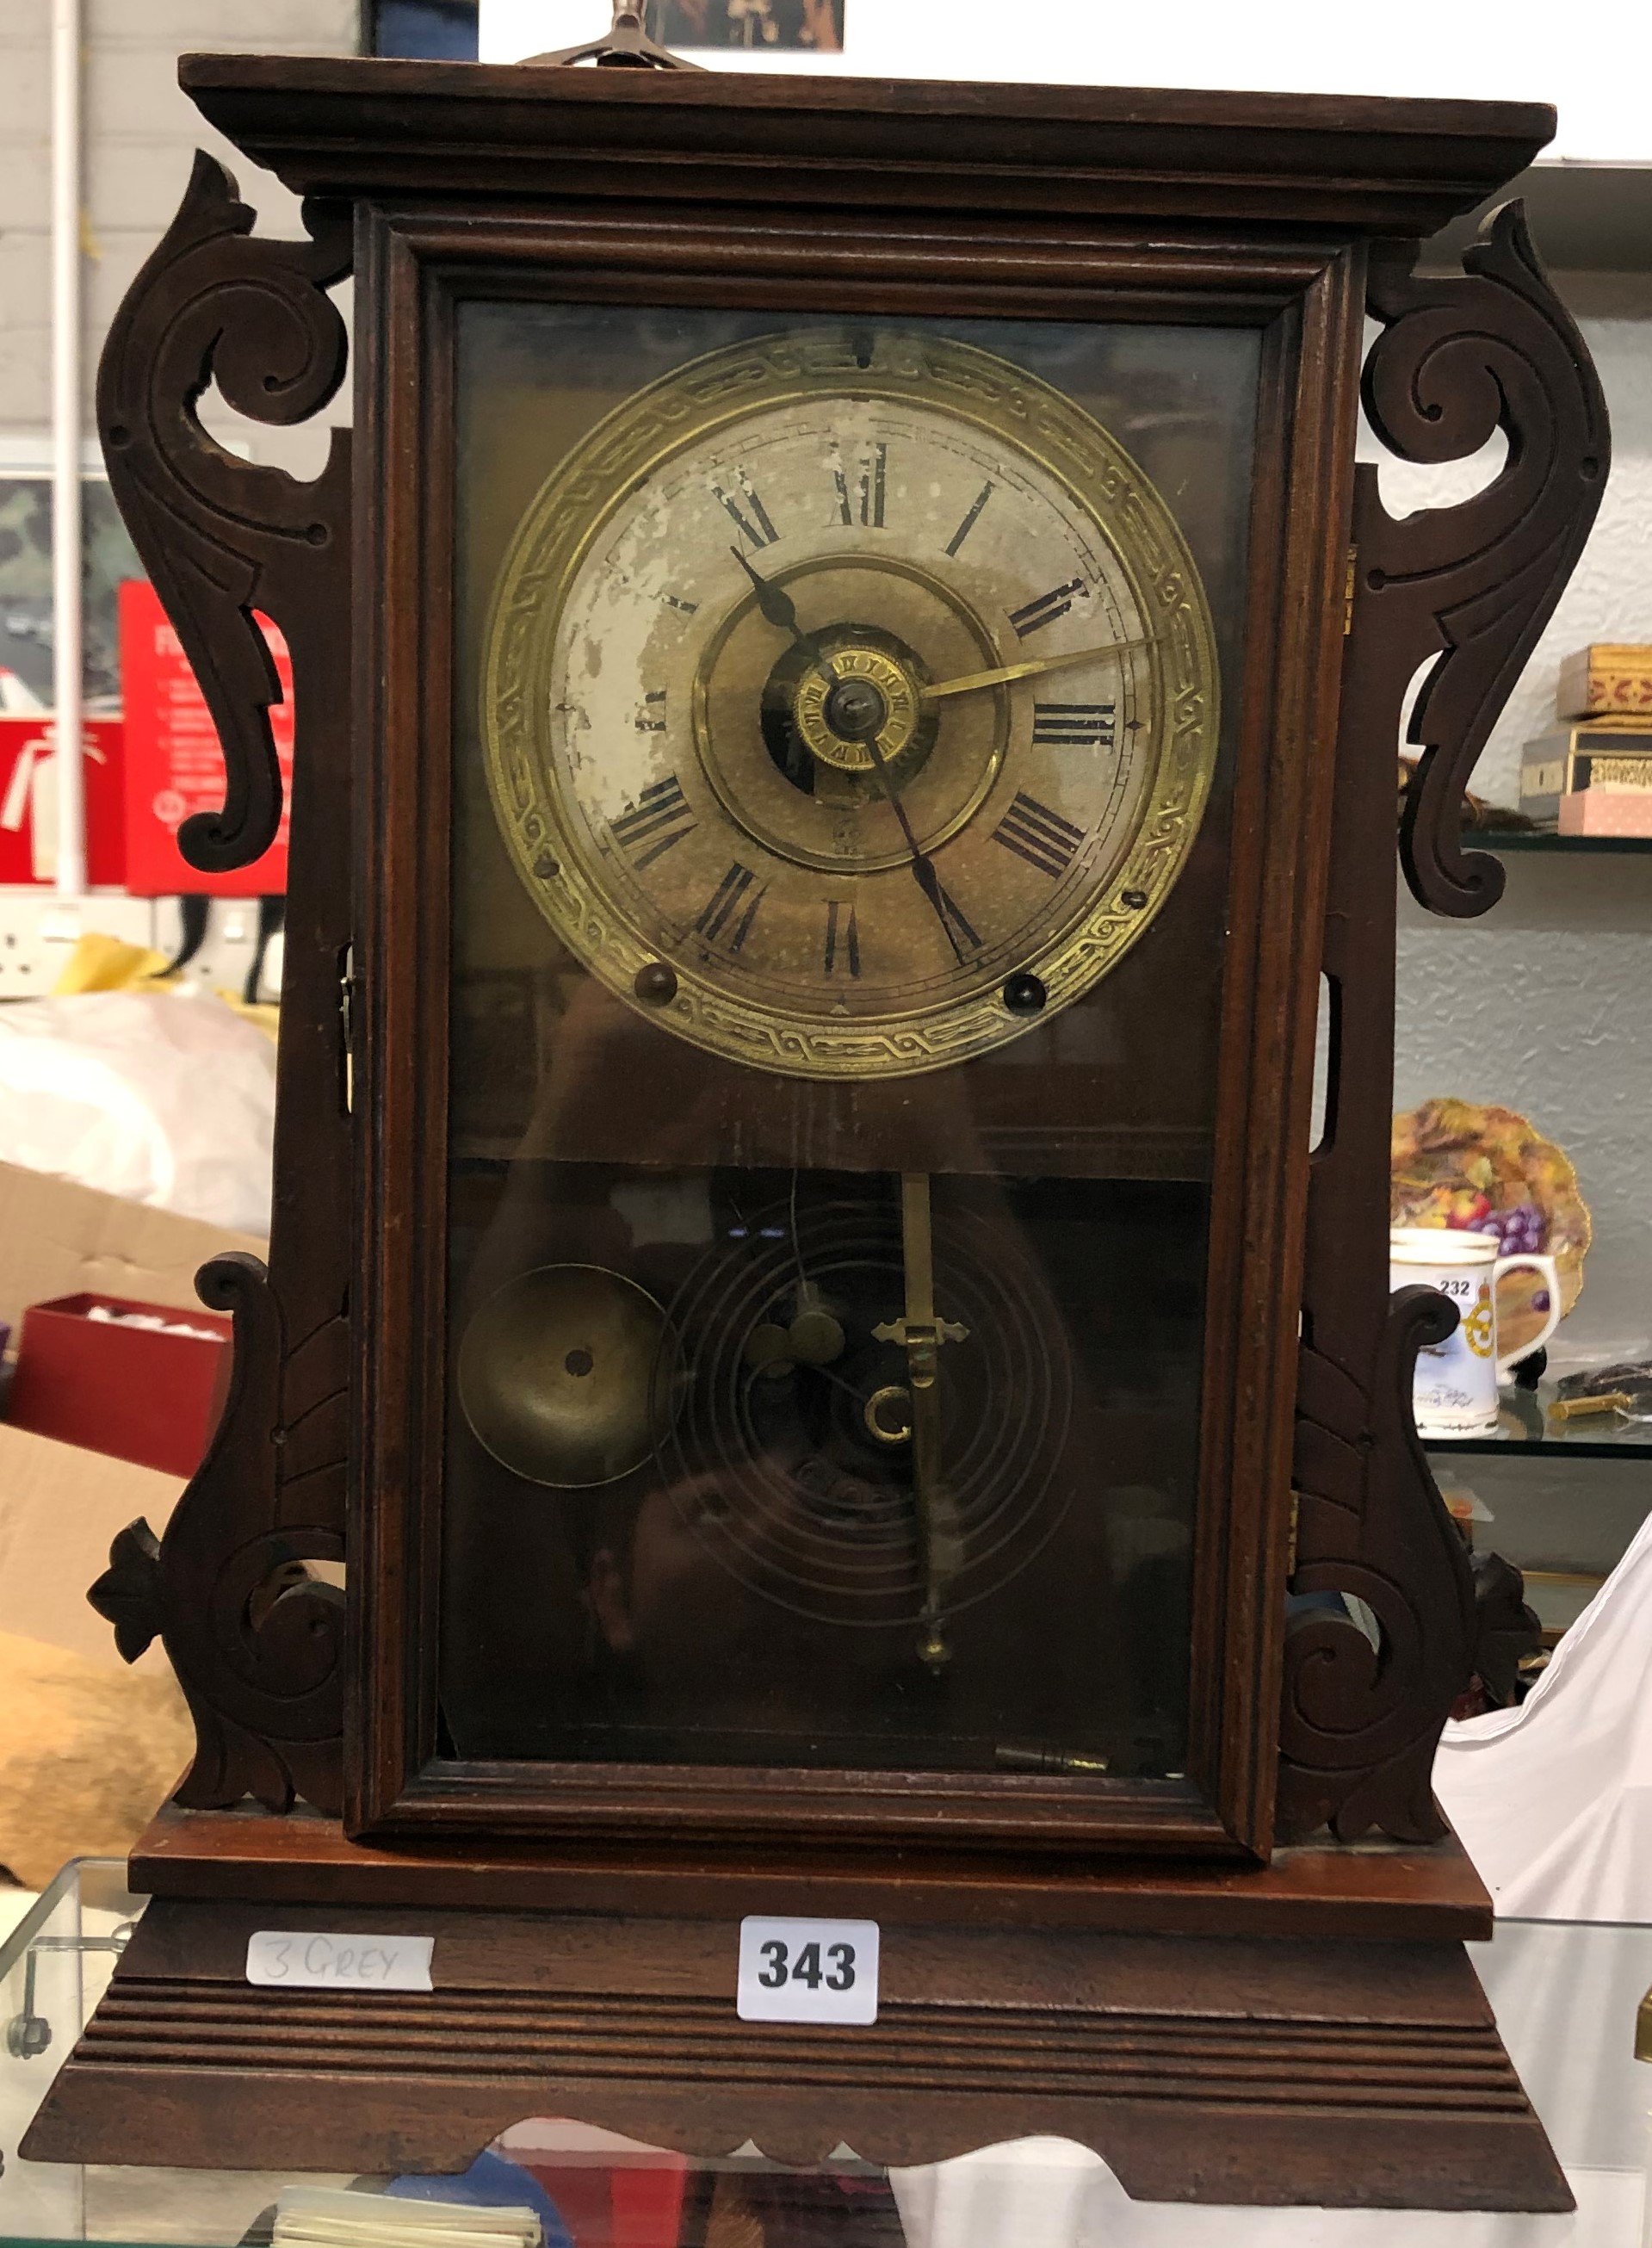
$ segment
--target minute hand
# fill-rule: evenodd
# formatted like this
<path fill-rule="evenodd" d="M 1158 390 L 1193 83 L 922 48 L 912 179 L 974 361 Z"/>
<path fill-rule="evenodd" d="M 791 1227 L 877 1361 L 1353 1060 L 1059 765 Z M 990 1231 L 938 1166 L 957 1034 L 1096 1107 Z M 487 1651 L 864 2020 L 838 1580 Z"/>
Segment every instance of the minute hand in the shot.
<path fill-rule="evenodd" d="M 919 700 L 924 703 L 1093 661 L 1113 655 L 1120 655 L 1155 644 L 1155 636 L 1146 636 L 1041 658 L 962 676 L 925 687 L 920 690 Z"/>

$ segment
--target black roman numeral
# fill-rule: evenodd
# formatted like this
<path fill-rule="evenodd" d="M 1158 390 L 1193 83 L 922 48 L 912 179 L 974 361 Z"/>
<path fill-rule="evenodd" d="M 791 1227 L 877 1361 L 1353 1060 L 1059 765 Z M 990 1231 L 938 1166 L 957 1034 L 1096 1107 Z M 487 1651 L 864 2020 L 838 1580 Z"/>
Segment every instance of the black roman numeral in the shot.
<path fill-rule="evenodd" d="M 1075 579 L 1045 593 L 1009 615 L 1018 638 L 1024 639 L 1070 612 L 1075 600 L 1087 595 L 1087 589 L 1082 579 Z"/>
<path fill-rule="evenodd" d="M 667 704 L 668 697 L 666 689 L 646 693 L 642 707 L 635 721 L 637 730 L 647 733 L 661 733 L 668 730 Z"/>
<path fill-rule="evenodd" d="M 824 973 L 828 976 L 844 972 L 857 979 L 861 972 L 857 915 L 854 901 L 828 901 L 824 951 Z"/>
<path fill-rule="evenodd" d="M 638 853 L 634 862 L 639 870 L 646 868 L 694 828 L 696 822 L 678 781 L 674 775 L 643 790 L 635 805 L 611 823 L 610 833 L 625 852 Z"/>
<path fill-rule="evenodd" d="M 660 597 L 664 603 L 686 615 L 692 615 L 697 613 L 699 604 L 685 600 L 668 591 L 662 593 Z"/>
<path fill-rule="evenodd" d="M 993 833 L 994 839 L 1045 874 L 1054 877 L 1066 872 L 1084 839 L 1083 831 L 1025 792 L 1018 792 L 1007 813 Z"/>
<path fill-rule="evenodd" d="M 1098 704 L 1070 703 L 1035 703 L 1032 738 L 1034 744 L 1088 748 L 1109 748 L 1114 745 L 1115 704 L 1109 702 Z"/>
<path fill-rule="evenodd" d="M 737 860 L 731 865 L 695 923 L 696 931 L 711 943 L 723 942 L 730 952 L 737 954 L 743 948 L 766 891 L 766 884 L 752 888 L 757 876 Z"/>
<path fill-rule="evenodd" d="M 982 514 L 995 488 L 991 482 L 987 482 L 965 515 L 944 551 L 950 557 L 956 557 Z"/>
<path fill-rule="evenodd" d="M 744 538 L 759 550 L 777 542 L 779 537 L 758 494 L 742 476 L 740 480 L 740 493 L 737 497 L 714 483 L 712 489 L 715 497 L 729 515 Z"/>
<path fill-rule="evenodd" d="M 879 442 L 870 458 L 862 461 L 855 492 L 852 495 L 844 469 L 840 465 L 834 471 L 834 482 L 838 496 L 841 523 L 847 527 L 858 520 L 861 527 L 885 529 L 888 443 Z"/>

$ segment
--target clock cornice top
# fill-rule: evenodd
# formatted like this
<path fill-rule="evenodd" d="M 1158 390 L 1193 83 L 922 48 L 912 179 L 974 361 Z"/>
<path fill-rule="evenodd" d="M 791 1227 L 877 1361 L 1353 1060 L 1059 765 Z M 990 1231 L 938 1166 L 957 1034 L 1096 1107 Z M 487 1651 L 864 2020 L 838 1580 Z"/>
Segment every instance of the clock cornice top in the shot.
<path fill-rule="evenodd" d="M 867 210 L 934 210 L 1339 227 L 1372 234 L 1428 236 L 1521 171 L 1553 134 L 1556 113 L 1546 104 L 851 79 L 826 74 L 758 75 L 239 55 L 186 55 L 179 81 L 211 123 L 297 193 L 327 196 L 531 202 L 658 198 Z"/>

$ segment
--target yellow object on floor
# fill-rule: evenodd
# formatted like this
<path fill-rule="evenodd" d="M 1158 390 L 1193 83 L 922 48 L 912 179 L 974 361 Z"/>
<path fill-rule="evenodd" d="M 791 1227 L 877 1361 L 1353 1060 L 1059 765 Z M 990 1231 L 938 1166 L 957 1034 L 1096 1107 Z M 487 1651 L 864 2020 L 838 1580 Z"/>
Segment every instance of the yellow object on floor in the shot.
<path fill-rule="evenodd" d="M 273 1043 L 278 1040 L 280 1019 L 280 1009 L 277 1004 L 266 1002 L 248 1003 L 233 992 L 221 988 L 216 995 L 221 1001 L 266 1034 Z"/>
<path fill-rule="evenodd" d="M 138 945 L 98 932 L 83 932 L 53 986 L 51 997 L 70 997 L 92 992 L 161 989 L 183 996 L 190 988 L 179 974 L 168 974 L 167 956 L 153 948 Z M 272 1003 L 246 1001 L 238 992 L 220 988 L 215 996 L 274 1040 L 278 1033 L 280 1007 Z"/>
<path fill-rule="evenodd" d="M 121 991 L 155 983 L 168 968 L 167 956 L 152 948 L 136 945 L 98 931 L 82 933 L 52 988 L 53 997 L 65 997 L 96 991 Z"/>

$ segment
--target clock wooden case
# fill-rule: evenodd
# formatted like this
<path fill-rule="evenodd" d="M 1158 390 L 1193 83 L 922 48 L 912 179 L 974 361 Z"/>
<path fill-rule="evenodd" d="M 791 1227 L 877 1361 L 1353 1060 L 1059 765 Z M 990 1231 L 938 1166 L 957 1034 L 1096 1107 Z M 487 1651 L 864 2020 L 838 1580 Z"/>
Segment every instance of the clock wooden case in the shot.
<path fill-rule="evenodd" d="M 206 1267 L 202 1296 L 236 1318 L 235 1387 L 215 1446 L 160 1541 L 134 1525 L 93 1594 L 129 1658 L 161 1636 L 196 1720 L 196 1761 L 134 1861 L 155 1901 L 28 2141 L 31 2155 L 336 2168 L 454 2167 L 524 2113 L 565 2113 L 686 2149 L 914 2162 L 1035 2131 L 1086 2141 L 1143 2196 L 1540 2209 L 1569 2201 L 1461 1949 L 1491 1913 L 1429 1790 L 1434 1744 L 1475 1662 L 1470 1573 L 1409 1422 L 1411 1360 L 1451 1319 L 1430 1291 L 1387 1292 L 1395 750 L 1406 687 L 1425 663 L 1400 855 L 1425 905 L 1463 915 L 1494 903 L 1501 874 L 1457 842 L 1467 775 L 1587 535 L 1608 457 L 1599 387 L 1512 206 L 1490 222 L 1459 275 L 1417 277 L 1418 243 L 1526 164 L 1553 124 L 1537 106 L 195 56 L 181 78 L 209 120 L 305 197 L 305 239 L 265 239 L 209 157 L 111 331 L 99 411 L 114 492 L 214 709 L 227 758 L 226 804 L 181 839 L 202 867 L 255 857 L 279 813 L 258 613 L 292 646 L 298 730 L 271 1256 Z M 735 2018 L 735 1923 L 751 1911 L 874 1917 L 884 1928 L 881 2012 L 870 2027 L 805 2032 Z M 435 1932 L 435 1991 L 389 2001 L 248 1987 L 245 1939 L 265 1925 Z M 204 387 L 277 424 L 324 410 L 346 362 L 335 286 L 353 273 L 354 416 L 312 483 L 225 453 L 195 418 Z M 1462 504 L 1396 519 L 1354 452 L 1362 384 L 1368 423 L 1402 457 L 1446 461 L 1505 433 L 1505 469 Z"/>

